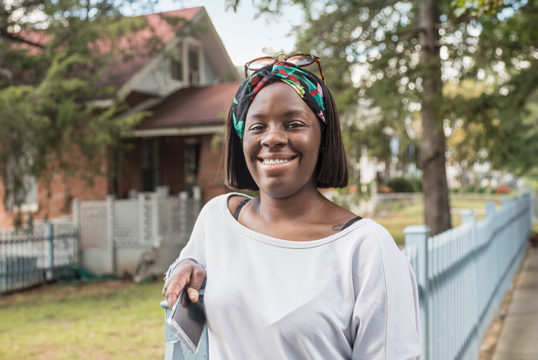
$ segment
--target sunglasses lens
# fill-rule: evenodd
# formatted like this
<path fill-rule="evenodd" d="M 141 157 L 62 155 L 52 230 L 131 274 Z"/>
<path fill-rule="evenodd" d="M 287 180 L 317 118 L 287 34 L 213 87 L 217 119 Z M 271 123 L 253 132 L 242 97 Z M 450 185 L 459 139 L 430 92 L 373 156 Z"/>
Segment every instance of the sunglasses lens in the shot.
<path fill-rule="evenodd" d="M 298 55 L 293 55 L 286 59 L 286 63 L 287 62 L 294 64 L 298 66 L 304 66 L 312 64 L 315 60 L 311 55 L 303 54 L 296 54 Z"/>
<path fill-rule="evenodd" d="M 271 57 L 264 57 L 253 60 L 252 62 L 251 62 L 247 64 L 248 69 L 254 71 L 258 70 L 264 67 L 265 66 L 273 64 L 275 61 L 275 59 Z"/>

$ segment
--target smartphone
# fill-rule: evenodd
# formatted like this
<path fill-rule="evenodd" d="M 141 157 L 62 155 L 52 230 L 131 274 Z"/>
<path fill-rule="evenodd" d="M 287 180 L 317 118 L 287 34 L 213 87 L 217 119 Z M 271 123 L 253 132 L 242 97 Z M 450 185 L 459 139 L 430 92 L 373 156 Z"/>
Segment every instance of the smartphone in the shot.
<path fill-rule="evenodd" d="M 172 309 L 170 315 L 167 319 L 167 323 L 170 329 L 178 338 L 192 353 L 196 353 L 197 350 L 200 344 L 206 322 L 206 318 L 204 309 L 203 294 L 201 293 L 197 302 L 195 303 L 191 302 L 187 294 L 186 289 L 183 289 L 179 295 L 177 300 Z"/>

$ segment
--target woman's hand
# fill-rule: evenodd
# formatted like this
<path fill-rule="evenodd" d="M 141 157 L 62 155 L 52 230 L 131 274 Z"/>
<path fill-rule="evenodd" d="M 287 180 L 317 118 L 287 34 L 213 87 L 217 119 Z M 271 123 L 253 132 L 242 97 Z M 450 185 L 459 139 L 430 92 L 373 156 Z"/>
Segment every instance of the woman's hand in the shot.
<path fill-rule="evenodd" d="M 206 277 L 206 273 L 202 267 L 192 260 L 186 260 L 180 262 L 173 271 L 165 283 L 162 292 L 169 307 L 172 308 L 175 303 L 180 292 L 188 285 L 187 294 L 192 302 L 198 302 L 199 291 Z"/>

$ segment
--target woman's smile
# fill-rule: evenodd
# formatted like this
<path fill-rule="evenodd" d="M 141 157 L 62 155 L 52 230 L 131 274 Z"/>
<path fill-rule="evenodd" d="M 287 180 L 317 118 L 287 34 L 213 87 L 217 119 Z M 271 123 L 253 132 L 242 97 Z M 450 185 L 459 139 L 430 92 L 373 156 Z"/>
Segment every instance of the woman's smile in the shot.
<path fill-rule="evenodd" d="M 262 157 L 258 158 L 258 160 L 262 165 L 274 167 L 278 165 L 286 165 L 288 164 L 297 158 L 297 156 L 280 156 L 276 157 L 272 156 L 273 157 Z"/>

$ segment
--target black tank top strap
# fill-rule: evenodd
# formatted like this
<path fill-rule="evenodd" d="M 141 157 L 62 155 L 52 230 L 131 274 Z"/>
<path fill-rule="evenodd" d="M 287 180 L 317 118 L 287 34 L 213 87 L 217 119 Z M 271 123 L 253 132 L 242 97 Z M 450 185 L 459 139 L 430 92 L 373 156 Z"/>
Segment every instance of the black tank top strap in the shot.
<path fill-rule="evenodd" d="M 247 198 L 247 199 L 242 200 L 238 205 L 238 206 L 235 211 L 233 215 L 236 220 L 238 219 L 239 215 L 240 212 L 243 207 L 250 199 Z"/>
<path fill-rule="evenodd" d="M 361 220 L 363 218 L 359 216 L 355 216 L 357 217 L 353 218 L 344 224 L 344 225 L 341 230 L 343 230 L 348 227 L 350 226 L 357 221 Z"/>

